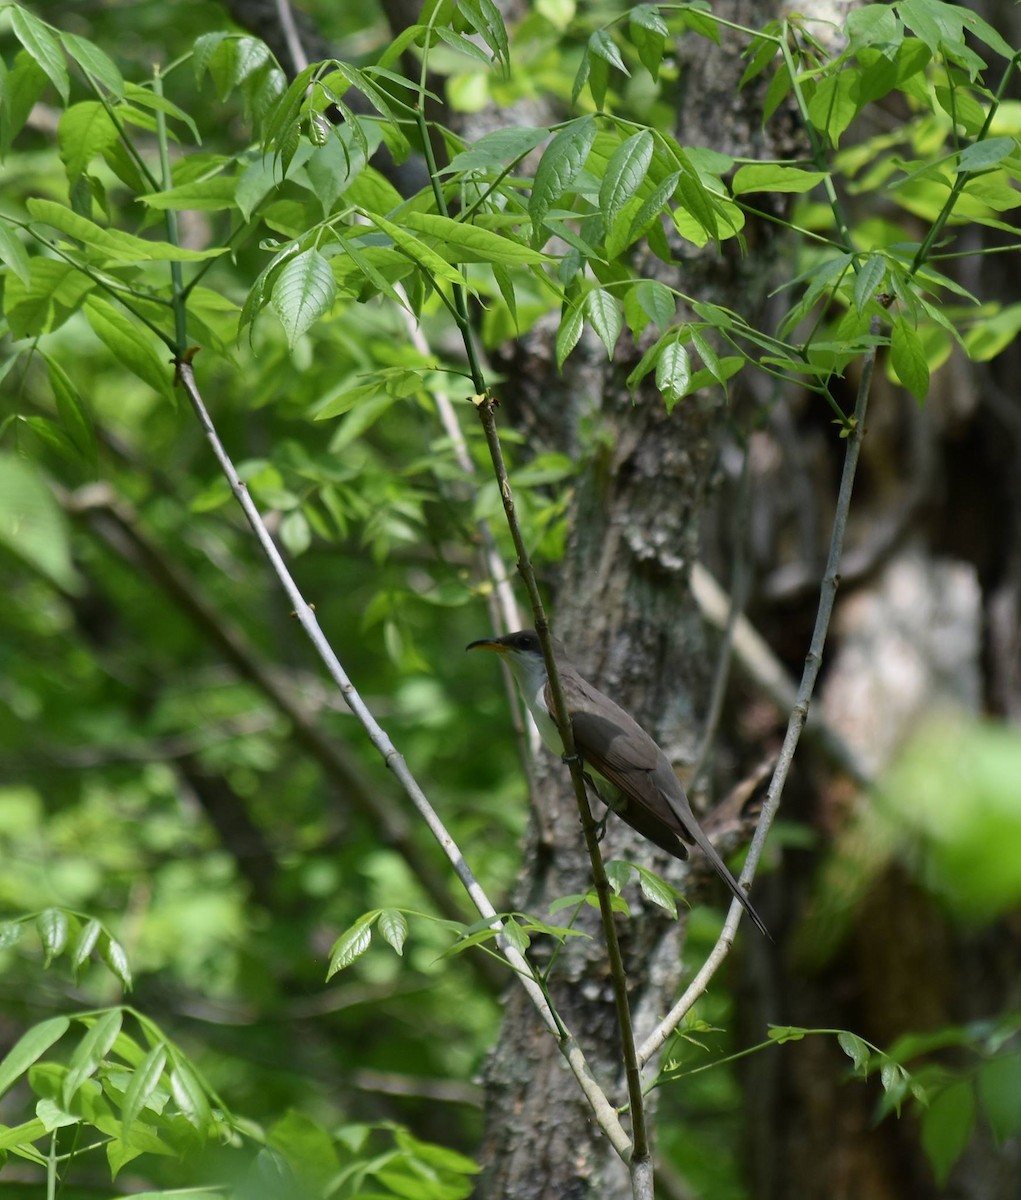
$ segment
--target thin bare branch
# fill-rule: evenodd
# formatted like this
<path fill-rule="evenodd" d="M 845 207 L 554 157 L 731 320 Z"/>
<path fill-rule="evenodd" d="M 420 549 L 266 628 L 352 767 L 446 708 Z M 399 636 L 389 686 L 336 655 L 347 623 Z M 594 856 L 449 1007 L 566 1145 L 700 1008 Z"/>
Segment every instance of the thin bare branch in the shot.
<path fill-rule="evenodd" d="M 783 789 L 804 726 L 819 670 L 839 580 L 839 569 L 854 480 L 860 452 L 876 354 L 874 345 L 865 357 L 854 413 L 849 431 L 826 568 L 821 587 L 815 625 L 801 680 L 789 720 L 785 738 L 739 882 L 747 888 L 753 879 L 764 849 L 765 841 L 778 810 Z M 680 999 L 639 1048 L 639 1057 L 643 1064 L 660 1049 L 702 994 L 730 951 L 743 910 L 739 902 L 734 899 L 716 945 Z M 874 318 L 872 333 L 879 332 Z"/>
<path fill-rule="evenodd" d="M 627 1158 L 631 1143 L 614 1109 L 592 1075 L 581 1050 L 551 1006 L 528 961 L 503 934 L 497 913 L 454 841 L 386 732 L 382 729 L 349 678 L 292 577 L 257 508 L 220 439 L 197 386 L 191 363 L 183 360 L 177 363 L 178 377 L 226 479 L 272 569 L 294 609 L 296 617 L 340 692 L 446 855 L 477 911 L 496 930 L 499 947 L 544 1023 L 549 1028 L 591 1106 L 596 1119 L 618 1153 Z"/>

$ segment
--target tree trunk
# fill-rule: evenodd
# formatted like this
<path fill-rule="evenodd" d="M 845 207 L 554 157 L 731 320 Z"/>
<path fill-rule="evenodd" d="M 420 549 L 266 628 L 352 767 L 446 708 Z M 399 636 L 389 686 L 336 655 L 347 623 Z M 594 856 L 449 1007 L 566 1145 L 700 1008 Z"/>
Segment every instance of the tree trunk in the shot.
<path fill-rule="evenodd" d="M 533 450 L 557 449 L 576 455 L 583 423 L 595 422 L 594 446 L 571 499 L 567 552 L 554 581 L 554 623 L 581 672 L 631 710 L 679 766 L 692 762 L 706 708 L 714 658 L 687 584 L 725 433 L 732 419 L 721 395 L 684 402 L 669 416 L 656 389 L 643 386 L 633 403 L 624 382 L 633 366 L 623 342 L 610 363 L 594 340 L 582 343 L 558 375 L 554 362 L 555 323 L 547 322 L 504 351 L 503 412 L 529 435 Z M 627 1172 L 596 1128 L 554 1045 L 516 989 L 512 990 L 501 1038 L 487 1068 L 486 1130 L 481 1155 L 485 1171 L 477 1194 L 485 1200 L 630 1196 Z M 744 66 L 738 41 L 725 38 L 722 46 L 685 61 L 677 121 L 685 144 L 710 146 L 736 155 L 773 157 L 789 151 L 764 141 L 760 92 L 736 88 Z M 560 953 L 550 981 L 553 1000 L 615 1104 L 625 1102 L 617 1028 L 602 936 L 594 912 L 585 910 L 581 923 L 593 939 L 571 939 Z M 558 762 L 542 761 L 532 781 L 536 810 L 516 903 L 541 916 L 559 896 L 586 892 L 592 883 L 567 772 Z M 617 923 L 628 973 L 629 997 L 639 1040 L 665 1012 L 675 994 L 685 919 L 674 922 L 631 889 L 631 916 Z M 764 224 L 747 235 L 756 246 L 755 257 L 684 247 L 684 269 L 649 258 L 645 270 L 690 295 L 754 314 L 774 244 L 774 227 Z M 651 865 L 690 896 L 689 866 L 669 859 L 611 817 L 602 846 L 604 858 L 625 858 Z M 774 15 L 774 5 L 716 4 L 719 15 L 755 24 Z M 694 861 L 690 873 L 704 881 L 704 862 Z"/>

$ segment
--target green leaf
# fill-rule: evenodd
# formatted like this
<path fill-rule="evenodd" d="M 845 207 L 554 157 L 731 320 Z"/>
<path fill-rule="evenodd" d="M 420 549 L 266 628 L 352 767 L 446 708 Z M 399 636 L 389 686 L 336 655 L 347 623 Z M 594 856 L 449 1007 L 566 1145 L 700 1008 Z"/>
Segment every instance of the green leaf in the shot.
<path fill-rule="evenodd" d="M 612 295 L 600 288 L 594 288 L 586 294 L 583 306 L 585 316 L 607 351 L 608 358 L 612 360 L 614 347 L 622 329 L 622 320 L 619 305 Z"/>
<path fill-rule="evenodd" d="M 634 392 L 645 377 L 653 368 L 657 364 L 667 342 L 667 337 L 672 338 L 676 335 L 665 333 L 660 339 L 645 351 L 636 367 L 631 371 L 626 380 L 626 385 L 630 391 Z"/>
<path fill-rule="evenodd" d="M 763 98 L 762 105 L 762 119 L 764 124 L 770 120 L 783 101 L 790 93 L 792 89 L 791 75 L 786 62 L 781 62 L 777 68 Z"/>
<path fill-rule="evenodd" d="M 22 922 L 16 920 L 0 922 L 0 950 L 4 950 L 18 943 L 23 935 L 24 927 Z M 0 479 L 2 477 L 4 462 L 0 455 Z"/>
<path fill-rule="evenodd" d="M 212 1115 L 205 1091 L 194 1071 L 186 1061 L 180 1060 L 175 1062 L 170 1074 L 171 1093 L 178 1108 L 191 1125 L 205 1135 L 209 1132 L 212 1124 Z"/>
<path fill-rule="evenodd" d="M 749 192 L 766 191 L 788 193 L 801 193 L 809 191 L 826 178 L 826 173 L 821 171 L 809 171 L 795 167 L 764 163 L 744 165 L 736 172 L 732 182 L 732 191 L 735 196 Z"/>
<path fill-rule="evenodd" d="M 680 157 L 685 168 L 678 183 L 681 198 L 684 209 L 692 216 L 711 238 L 716 238 L 719 233 L 719 224 L 717 218 L 717 211 L 702 182 L 693 166 L 682 153 Z"/>
<path fill-rule="evenodd" d="M 415 1137 L 406 1129 L 399 1127 L 394 1130 L 396 1141 L 400 1148 L 420 1162 L 442 1171 L 463 1175 L 477 1175 L 482 1170 L 473 1160 L 458 1152 L 441 1145 L 422 1141 Z"/>
<path fill-rule="evenodd" d="M 567 125 L 556 134 L 544 152 L 537 168 L 529 202 L 529 214 L 534 226 L 538 229 L 552 205 L 566 192 L 582 170 L 597 133 L 596 121 L 590 116 L 585 116 Z"/>
<path fill-rule="evenodd" d="M 98 247 L 105 245 L 106 231 L 87 218 L 73 211 L 64 205 L 45 199 L 29 198 L 26 202 L 26 207 L 31 216 L 36 220 L 42 221 L 85 244 Z"/>
<path fill-rule="evenodd" d="M 509 46 L 507 33 L 501 13 L 492 0 L 457 0 L 457 7 L 491 50 L 495 58 L 505 66 L 509 68 Z"/>
<path fill-rule="evenodd" d="M 338 938 L 331 949 L 329 969 L 326 977 L 327 981 L 336 973 L 350 965 L 367 950 L 371 942 L 372 927 L 379 916 L 381 910 L 373 910 L 360 918 L 343 934 Z"/>
<path fill-rule="evenodd" d="M 61 1092 L 62 1106 L 66 1112 L 70 1108 L 71 1102 L 85 1081 L 96 1072 L 116 1040 L 121 1028 L 123 1014 L 119 1008 L 108 1011 L 96 1019 L 81 1040 L 72 1055 L 63 1082 Z"/>
<path fill-rule="evenodd" d="M 917 400 L 923 401 L 927 395 L 929 384 L 929 370 L 922 343 L 915 329 L 901 316 L 895 320 L 892 333 L 891 348 L 891 364 L 899 380 Z"/>
<path fill-rule="evenodd" d="M 152 261 L 204 261 L 225 254 L 225 249 L 217 248 L 201 251 L 191 250 L 164 242 L 158 242 L 135 236 L 117 229 L 106 229 L 63 205 L 49 200 L 30 198 L 25 205 L 34 219 L 43 221 L 71 237 L 99 251 L 105 261 L 130 263 Z"/>
<path fill-rule="evenodd" d="M 521 954 L 526 954 L 531 944 L 531 940 L 520 922 L 513 916 L 508 916 L 504 922 L 502 933 L 502 938 Z"/>
<path fill-rule="evenodd" d="M 780 1044 L 785 1044 L 789 1042 L 803 1040 L 809 1031 L 802 1027 L 770 1025 L 767 1032 L 770 1040 Z"/>
<path fill-rule="evenodd" d="M 644 896 L 653 903 L 668 912 L 676 920 L 677 914 L 676 893 L 674 888 L 657 874 L 646 868 L 635 864 L 641 890 Z"/>
<path fill-rule="evenodd" d="M 323 1127 L 302 1113 L 290 1109 L 268 1132 L 267 1144 L 284 1155 L 306 1188 L 309 1196 L 329 1196 L 333 1190 L 328 1185 L 339 1173 L 341 1165 L 333 1139 Z"/>
<path fill-rule="evenodd" d="M 763 72 L 780 52 L 780 43 L 776 37 L 767 37 L 763 35 L 757 35 L 749 44 L 743 55 L 749 60 L 747 65 L 738 84 L 738 91 L 742 90 L 747 84 Z"/>
<path fill-rule="evenodd" d="M 408 934 L 408 923 L 403 913 L 395 909 L 382 909 L 379 915 L 379 931 L 382 936 L 400 956 L 403 952 L 403 947 Z"/>
<path fill-rule="evenodd" d="M 45 965 L 49 966 L 54 958 L 60 955 L 66 947 L 71 927 L 69 916 L 63 909 L 52 907 L 41 912 L 37 918 L 36 925 L 45 953 Z"/>
<path fill-rule="evenodd" d="M 506 268 L 498 264 L 493 264 L 492 273 L 516 330 L 518 325 L 517 302 L 517 297 L 510 271 Z"/>
<path fill-rule="evenodd" d="M 846 26 L 851 48 L 856 51 L 862 47 L 884 43 L 893 43 L 903 37 L 903 29 L 897 18 L 896 10 L 892 7 L 877 3 L 869 3 L 860 8 L 851 10 L 846 16 Z"/>
<path fill-rule="evenodd" d="M 651 319 L 662 333 L 673 321 L 676 310 L 676 300 L 673 293 L 666 285 L 654 280 L 640 280 L 625 292 L 624 305 L 624 314 L 629 326 L 637 339 Z"/>
<path fill-rule="evenodd" d="M 35 336 L 58 327 L 79 307 L 82 297 L 92 289 L 93 283 L 87 277 L 69 264 L 47 257 L 37 256 L 29 259 L 30 281 L 27 287 L 17 275 L 7 278 L 4 288 L 4 310 L 14 338 Z"/>
<path fill-rule="evenodd" d="M 96 473 L 98 461 L 97 443 L 91 414 L 66 373 L 56 360 L 47 355 L 45 359 L 61 422 L 71 442 L 91 471 Z"/>
<path fill-rule="evenodd" d="M 189 113 L 162 95 L 156 93 L 148 87 L 143 87 L 129 82 L 125 84 L 125 100 L 131 102 L 121 106 L 118 110 L 124 118 L 136 121 L 147 129 L 153 122 L 148 112 L 158 112 L 186 126 L 196 144 L 200 144 L 201 140 L 196 124 Z M 138 108 L 146 111 L 139 113 Z"/>
<path fill-rule="evenodd" d="M 744 359 L 732 356 L 721 359 L 699 328 L 692 327 L 690 333 L 692 344 L 699 355 L 710 377 L 722 386 L 726 392 L 728 381 L 744 366 Z M 692 378 L 692 391 L 703 385 L 699 380 L 700 372 Z"/>
<path fill-rule="evenodd" d="M 820 131 L 825 132 L 834 146 L 838 146 L 840 138 L 857 114 L 858 108 L 856 93 L 858 85 L 858 73 L 851 70 L 843 70 L 836 74 L 827 76 L 822 79 L 808 104 L 808 115 L 811 122 Z"/>
<path fill-rule="evenodd" d="M 499 234 L 487 229 L 437 214 L 410 211 L 403 216 L 404 227 L 441 239 L 449 249 L 453 261 L 498 263 L 509 265 L 520 263 L 540 264 L 548 260 L 547 256 L 514 239 Z"/>
<path fill-rule="evenodd" d="M 35 1161 L 44 1166 L 48 1162 L 34 1150 L 32 1144 L 47 1132 L 44 1122 L 38 1118 L 10 1128 L 0 1127 L 0 1153 L 15 1149 L 18 1153 L 31 1161 Z"/>
<path fill-rule="evenodd" d="M 365 213 L 366 218 L 390 237 L 398 249 L 425 270 L 434 283 L 441 280 L 460 286 L 467 286 L 467 282 L 463 275 L 447 262 L 444 258 L 402 227 L 377 214 Z"/>
<path fill-rule="evenodd" d="M 0 260 L 8 266 L 22 283 L 27 286 L 31 284 L 31 270 L 29 257 L 24 245 L 16 229 L 0 217 Z"/>
<path fill-rule="evenodd" d="M 847 1031 L 843 1031 L 838 1034 L 838 1043 L 842 1049 L 854 1063 L 855 1071 L 860 1074 L 866 1073 L 871 1056 L 869 1048 L 859 1036 Z"/>
<path fill-rule="evenodd" d="M 2 1095 L 22 1077 L 25 1073 L 69 1028 L 70 1022 L 67 1017 L 57 1016 L 43 1021 L 31 1028 L 21 1036 L 0 1063 L 0 1095 Z"/>
<path fill-rule="evenodd" d="M 342 255 L 337 255 L 331 261 L 331 269 L 340 287 L 365 299 L 366 282 L 377 291 L 388 297 L 400 308 L 407 308 L 409 302 L 394 289 L 393 283 L 416 269 L 404 256 L 391 247 L 371 246 L 360 248 L 355 238 L 343 238 L 341 245 L 351 265 L 346 264 Z"/>
<path fill-rule="evenodd" d="M 990 138 L 970 145 L 959 154 L 956 169 L 958 173 L 985 170 L 1000 163 L 1016 151 L 1018 145 L 1015 138 L 1003 136 Z"/>
<path fill-rule="evenodd" d="M 308 519 L 302 509 L 294 509 L 284 515 L 280 523 L 279 532 L 280 541 L 289 554 L 293 557 L 297 557 L 306 552 L 312 544 L 312 533 Z"/>
<path fill-rule="evenodd" d="M 58 138 L 61 158 L 65 165 L 69 181 L 73 187 L 91 160 L 96 156 L 102 154 L 118 142 L 120 136 L 117 127 L 104 106 L 96 101 L 84 101 L 73 105 L 62 113 L 58 125 Z"/>
<path fill-rule="evenodd" d="M 163 397 L 172 398 L 171 373 L 168 364 L 161 360 L 140 322 L 132 319 L 101 297 L 89 296 L 84 305 L 85 314 L 94 332 L 120 362 Z"/>
<path fill-rule="evenodd" d="M 966 1148 L 970 1140 L 974 1123 L 976 1106 L 974 1091 L 970 1082 L 962 1080 L 951 1084 L 936 1095 L 922 1116 L 922 1145 L 931 1165 L 939 1188 L 945 1184 L 952 1168 Z"/>
<path fill-rule="evenodd" d="M 65 51 L 83 70 L 91 78 L 103 84 L 114 97 L 120 99 L 123 95 L 125 86 L 123 76 L 114 61 L 98 46 L 87 38 L 73 33 L 61 32 L 59 36 Z"/>
<path fill-rule="evenodd" d="M 159 1043 L 151 1048 L 140 1064 L 135 1067 L 122 1103 L 121 1136 L 126 1141 L 132 1125 L 145 1107 L 147 1102 L 158 1087 L 167 1059 L 167 1050 L 165 1044 Z"/>
<path fill-rule="evenodd" d="M 868 257 L 862 264 L 855 278 L 853 292 L 856 311 L 861 314 L 869 302 L 875 295 L 884 280 L 886 273 L 886 260 L 882 255 L 876 254 Z"/>
<path fill-rule="evenodd" d="M 672 411 L 677 402 L 689 393 L 691 379 L 690 360 L 686 348 L 677 341 L 673 341 L 664 346 L 656 366 L 656 385 L 663 396 L 668 414 Z"/>
<path fill-rule="evenodd" d="M 87 962 L 102 932 L 102 924 L 94 918 L 87 921 L 76 937 L 70 953 L 71 966 L 73 974 L 77 978 L 83 965 Z"/>
<path fill-rule="evenodd" d="M 370 385 L 371 394 L 365 399 L 360 393 L 355 410 L 348 416 L 330 442 L 331 453 L 336 454 L 352 443 L 371 427 L 399 399 L 394 393 L 379 389 L 378 384 Z"/>
<path fill-rule="evenodd" d="M 631 76 L 618 49 L 609 32 L 605 29 L 598 29 L 590 35 L 588 43 L 588 52 L 591 57 L 605 61 L 626 76 Z"/>
<path fill-rule="evenodd" d="M 284 328 L 291 349 L 316 320 L 330 310 L 336 297 L 336 284 L 328 262 L 316 249 L 312 248 L 298 255 L 285 265 L 272 288 L 271 302 Z"/>
<path fill-rule="evenodd" d="M 132 978 L 127 956 L 121 944 L 104 929 L 100 939 L 100 955 L 108 968 L 126 990 L 130 990 L 132 986 Z"/>
<path fill-rule="evenodd" d="M 66 105 L 69 98 L 70 81 L 60 42 L 51 28 L 25 9 L 16 5 L 9 7 L 13 32 L 27 52 L 50 80 Z"/>
<path fill-rule="evenodd" d="M 63 513 L 34 464 L 13 455 L 0 453 L 0 544 L 19 557 L 32 568 L 63 590 L 73 594 L 80 592 L 81 582 L 71 560 L 69 530 Z M 60 928 L 59 918 L 53 917 L 52 934 Z"/>
<path fill-rule="evenodd" d="M 159 210 L 177 210 L 216 211 L 234 207 L 237 181 L 233 176 L 220 174 L 210 178 L 191 181 L 161 192 L 145 194 L 138 197 L 139 201 Z"/>
<path fill-rule="evenodd" d="M 453 49 L 489 66 L 492 62 L 492 57 L 480 46 L 473 42 L 469 38 L 444 27 L 435 27 L 435 33 L 442 41 Z"/>
<path fill-rule="evenodd" d="M 547 128 L 516 127 L 498 130 L 483 136 L 467 148 L 454 156 L 446 167 L 441 170 L 440 174 L 480 171 L 499 172 L 509 163 L 517 161 L 544 141 L 550 135 Z"/>
<path fill-rule="evenodd" d="M 564 361 L 575 347 L 580 339 L 584 324 L 584 315 L 580 305 L 569 309 L 562 316 L 561 322 L 556 335 L 555 344 L 556 358 L 558 369 L 562 369 Z"/>
<path fill-rule="evenodd" d="M 978 1093 L 995 1140 L 999 1146 L 1021 1132 L 1021 1053 L 999 1055 L 981 1064 L 978 1074 Z"/>
<path fill-rule="evenodd" d="M 989 316 L 984 316 L 976 321 L 964 336 L 964 345 L 968 355 L 973 361 L 988 361 L 995 357 L 1015 341 L 1021 329 L 1021 303 L 1015 303 Z"/>
<path fill-rule="evenodd" d="M 654 80 L 658 79 L 659 70 L 663 57 L 669 30 L 656 8 L 646 4 L 639 4 L 628 12 L 629 36 L 638 53 L 640 60 Z"/>
<path fill-rule="evenodd" d="M 3 84 L 2 99 L 0 106 L 0 152 L 6 154 L 14 140 L 25 124 L 29 115 L 45 90 L 47 83 L 47 76 L 28 53 L 21 51 L 16 55 L 13 70 L 5 70 L 0 59 L 0 78 Z"/>
<path fill-rule="evenodd" d="M 653 135 L 647 130 L 643 130 L 624 141 L 610 157 L 600 186 L 599 199 L 600 208 L 607 226 L 611 226 L 616 217 L 645 181 L 649 165 L 652 159 L 654 144 Z"/>
<path fill-rule="evenodd" d="M 606 251 L 609 258 L 614 258 L 646 232 L 656 219 L 663 213 L 677 188 L 681 172 L 673 172 L 661 181 L 645 199 L 636 212 L 627 219 L 631 206 L 622 215 L 623 219 L 618 219 L 606 237 Z"/>

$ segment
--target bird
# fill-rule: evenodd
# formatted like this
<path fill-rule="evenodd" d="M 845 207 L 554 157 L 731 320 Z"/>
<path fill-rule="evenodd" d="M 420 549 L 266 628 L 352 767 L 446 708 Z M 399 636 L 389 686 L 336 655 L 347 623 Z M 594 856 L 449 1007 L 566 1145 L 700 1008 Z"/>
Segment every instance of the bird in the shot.
<path fill-rule="evenodd" d="M 560 643 L 553 639 L 554 657 L 572 727 L 576 751 L 588 769 L 586 777 L 604 803 L 634 830 L 677 859 L 688 859 L 687 845 L 697 845 L 764 937 L 770 936 L 762 919 L 696 820 L 687 797 L 669 759 L 652 737 L 619 705 L 583 678 L 568 660 Z M 552 713 L 552 695 L 539 637 L 534 630 L 523 630 L 470 642 L 466 650 L 482 649 L 500 654 L 509 666 L 546 747 L 558 754 L 563 754 L 562 740 Z"/>

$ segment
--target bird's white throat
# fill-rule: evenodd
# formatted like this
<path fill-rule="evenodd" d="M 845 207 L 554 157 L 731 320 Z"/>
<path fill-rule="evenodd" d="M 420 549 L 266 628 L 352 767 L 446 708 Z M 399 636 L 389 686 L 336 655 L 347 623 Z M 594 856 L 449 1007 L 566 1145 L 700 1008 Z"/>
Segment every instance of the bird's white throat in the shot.
<path fill-rule="evenodd" d="M 545 746 L 558 756 L 563 754 L 563 745 L 558 729 L 546 706 L 545 690 L 548 679 L 545 663 L 541 657 L 529 652 L 516 651 L 512 649 L 507 653 L 506 657 L 525 702 Z"/>

